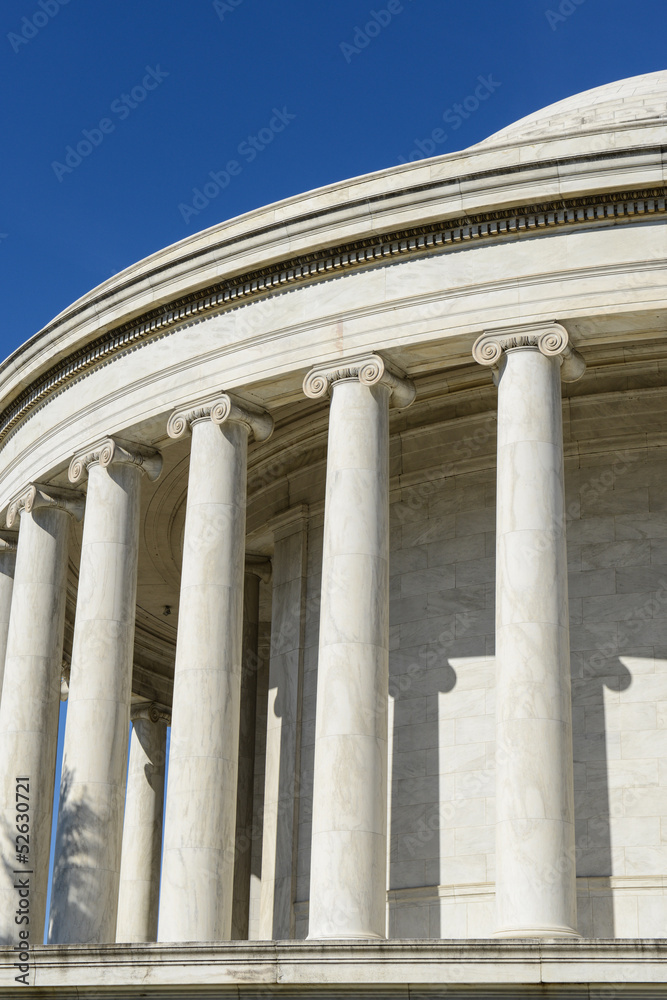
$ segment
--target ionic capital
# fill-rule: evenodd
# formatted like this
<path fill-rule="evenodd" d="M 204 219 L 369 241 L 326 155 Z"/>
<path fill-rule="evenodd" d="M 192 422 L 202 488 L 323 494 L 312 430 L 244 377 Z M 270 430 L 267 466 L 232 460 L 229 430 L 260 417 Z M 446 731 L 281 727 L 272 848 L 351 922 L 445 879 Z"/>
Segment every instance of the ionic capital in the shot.
<path fill-rule="evenodd" d="M 357 380 L 362 384 L 370 387 L 377 384 L 384 384 L 389 388 L 391 404 L 397 407 L 408 407 L 413 401 L 416 394 L 415 384 L 402 373 L 395 369 L 390 370 L 383 358 L 374 352 L 363 356 L 349 359 L 341 362 L 316 365 L 305 377 L 303 387 L 304 394 L 311 398 L 318 398 L 327 394 L 334 383 L 344 380 Z"/>
<path fill-rule="evenodd" d="M 86 476 L 90 467 L 96 463 L 106 469 L 113 464 L 129 464 L 137 466 L 152 482 L 159 477 L 162 467 L 162 457 L 158 451 L 150 447 L 132 442 L 126 442 L 112 437 L 108 437 L 96 443 L 86 450 L 75 455 L 71 461 L 68 474 L 70 481 L 74 483 L 82 481 Z"/>
<path fill-rule="evenodd" d="M 65 661 L 63 661 L 61 668 L 60 702 L 68 701 L 71 670 L 71 664 Z"/>
<path fill-rule="evenodd" d="M 181 438 L 195 422 L 209 419 L 214 423 L 220 425 L 228 421 L 237 421 L 246 425 L 256 441 L 263 441 L 269 438 L 273 431 L 273 419 L 264 409 L 247 402 L 240 402 L 225 392 L 199 400 L 190 406 L 175 410 L 171 415 L 167 424 L 167 432 L 171 438 Z"/>
<path fill-rule="evenodd" d="M 61 509 L 79 521 L 83 515 L 85 501 L 83 496 L 76 491 L 46 484 L 33 483 L 23 490 L 9 505 L 6 517 L 6 525 L 10 529 L 23 511 L 30 512 L 37 509 L 47 507 Z"/>
<path fill-rule="evenodd" d="M 558 357 L 561 367 L 561 378 L 566 382 L 574 382 L 582 376 L 585 370 L 586 364 L 582 356 L 571 346 L 567 330 L 560 324 L 553 322 L 526 326 L 520 325 L 483 333 L 476 341 L 472 350 L 473 357 L 478 363 L 498 370 L 500 366 L 504 352 L 523 348 L 538 349 L 545 357 Z"/>
<path fill-rule="evenodd" d="M 139 720 L 144 720 L 156 724 L 161 721 L 170 724 L 171 720 L 171 714 L 169 710 L 163 706 L 155 702 L 136 702 L 131 705 L 130 717 L 132 722 Z"/>
<path fill-rule="evenodd" d="M 271 580 L 272 568 L 271 560 L 265 556 L 246 553 L 244 571 L 246 575 L 253 575 L 259 578 L 262 582 L 267 583 Z"/>

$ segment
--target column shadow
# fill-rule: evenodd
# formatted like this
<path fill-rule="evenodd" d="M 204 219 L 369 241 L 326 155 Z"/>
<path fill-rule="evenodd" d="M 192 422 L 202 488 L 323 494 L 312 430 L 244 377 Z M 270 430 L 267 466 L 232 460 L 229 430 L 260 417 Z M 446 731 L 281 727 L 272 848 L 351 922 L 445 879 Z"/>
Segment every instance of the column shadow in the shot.
<path fill-rule="evenodd" d="M 259 637 L 258 650 L 259 662 L 257 674 L 255 746 L 253 777 L 253 815 L 251 831 L 250 862 L 250 890 L 248 939 L 258 940 L 259 915 L 261 891 L 263 831 L 265 777 L 269 666 L 269 650 L 270 622 L 261 621 L 259 627 Z"/>
<path fill-rule="evenodd" d="M 278 767 L 278 800 L 270 805 L 272 815 L 268 818 L 275 832 L 275 860 L 272 914 L 272 940 L 293 939 L 295 935 L 295 905 L 299 804 L 300 764 L 300 732 L 301 728 L 300 709 L 303 681 L 297 655 L 281 654 L 274 651 L 274 655 L 281 655 L 287 660 L 293 660 L 288 676 L 284 669 L 282 675 L 283 683 L 276 688 L 272 708 L 274 716 L 282 720 L 278 760 L 270 763 L 267 759 L 265 766 Z M 292 718 L 295 700 L 297 707 L 297 718 Z M 267 805 L 265 801 L 264 806 L 264 821 L 267 822 Z"/>
<path fill-rule="evenodd" d="M 440 884 L 441 832 L 446 821 L 443 817 L 439 760 L 440 728 L 439 696 L 453 690 L 457 680 L 456 672 L 443 652 L 441 643 L 435 642 L 423 647 L 412 658 L 397 650 L 390 654 L 389 696 L 393 701 L 393 711 L 390 715 L 391 737 L 388 848 L 389 857 L 388 938 L 420 938 L 439 937 L 439 927 L 435 927 L 432 912 L 432 887 Z"/>
<path fill-rule="evenodd" d="M 241 696 L 235 837 L 235 853 L 233 889 L 232 940 L 248 940 L 250 913 L 250 889 L 252 874 L 252 854 L 256 732 L 257 676 L 260 665 L 259 658 L 255 655 L 250 662 L 245 661 L 242 665 Z"/>
<path fill-rule="evenodd" d="M 101 853 L 101 848 L 105 835 L 105 829 L 102 820 L 87 803 L 72 801 L 72 773 L 68 768 L 63 768 L 60 791 L 55 854 L 56 859 L 53 870 L 51 896 L 51 909 L 48 918 L 48 943 L 59 943 L 64 937 L 67 944 L 74 938 L 76 943 L 85 944 L 92 943 L 72 934 L 73 928 L 90 923 L 90 916 L 99 908 L 99 886 L 92 868 L 76 865 L 77 857 L 93 858 Z M 64 879 L 69 887 L 66 896 L 63 890 Z M 115 900 L 106 905 L 117 906 Z"/>
<path fill-rule="evenodd" d="M 583 676 L 572 678 L 576 874 L 578 878 L 588 878 L 587 893 L 580 892 L 578 899 L 578 921 L 580 933 L 597 938 L 614 938 L 615 932 L 611 879 L 614 872 L 612 851 L 611 822 L 614 815 L 609 783 L 608 722 L 605 716 L 604 689 L 619 692 L 627 690 L 632 682 L 632 675 L 618 656 L 607 658 L 597 651 L 583 662 Z"/>

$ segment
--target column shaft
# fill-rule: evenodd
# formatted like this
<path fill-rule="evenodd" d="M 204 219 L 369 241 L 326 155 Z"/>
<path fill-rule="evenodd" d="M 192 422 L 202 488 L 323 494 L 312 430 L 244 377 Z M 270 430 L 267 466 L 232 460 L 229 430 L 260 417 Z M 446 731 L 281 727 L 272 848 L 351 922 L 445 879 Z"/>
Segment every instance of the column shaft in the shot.
<path fill-rule="evenodd" d="M 115 940 L 129 731 L 138 553 L 141 473 L 137 465 L 115 463 L 105 466 L 96 461 L 89 469 L 68 702 L 51 904 L 50 943 L 103 943 Z"/>
<path fill-rule="evenodd" d="M 6 656 L 11 606 L 15 569 L 16 555 L 16 543 L 0 540 L 0 702 L 2 697 L 2 690 Z"/>
<path fill-rule="evenodd" d="M 334 382 L 330 414 L 321 594 L 321 612 L 317 691 L 309 927 L 309 938 L 377 938 L 385 936 L 386 886 L 386 821 L 388 662 L 388 388 L 382 384 L 367 386 L 353 379 Z"/>
<path fill-rule="evenodd" d="M 42 945 L 44 933 L 60 697 L 60 688 L 68 558 L 69 515 L 64 508 L 44 506 L 27 510 L 24 505 L 21 513 L 2 702 L 0 708 L 0 800 L 3 812 L 1 844 L 3 864 L 0 868 L 0 943 L 17 945 L 19 926 L 13 921 L 20 898 L 13 884 L 17 878 L 29 877 L 29 941 L 31 945 Z M 23 863 L 16 855 L 19 817 L 24 815 L 29 825 L 28 835 L 17 843 L 25 851 Z M 12 875 L 13 869 L 30 871 L 30 876 Z M 16 778 L 23 779 L 19 788 Z"/>
<path fill-rule="evenodd" d="M 559 361 L 533 348 L 510 349 L 499 383 L 498 422 L 497 553 L 497 860 L 497 898 L 498 932 L 507 936 L 532 935 L 550 936 L 576 933 L 576 901 L 568 608 L 560 380 Z"/>
<path fill-rule="evenodd" d="M 225 396 L 217 411 L 214 402 L 193 422 L 176 656 L 160 909 L 159 939 L 163 941 L 213 941 L 231 938 L 241 675 L 247 445 L 249 426 L 241 419 L 227 419 L 233 404 Z M 181 435 L 188 423 L 187 417 L 172 416 L 170 434 Z M 210 418 L 211 412 L 222 412 L 219 423 Z"/>
<path fill-rule="evenodd" d="M 496 756 L 496 872 L 497 935 L 516 937 L 576 936 L 576 887 L 568 612 L 561 389 L 561 377 L 579 378 L 584 362 L 570 349 L 564 328 L 555 326 L 523 337 L 521 329 L 512 332 L 512 338 L 475 344 L 474 355 L 485 364 L 495 357 L 500 363 L 498 386 L 497 532 L 496 551 Z"/>
<path fill-rule="evenodd" d="M 259 939 L 290 939 L 295 937 L 294 903 L 296 887 L 301 717 L 303 677 L 303 642 L 305 621 L 307 521 L 302 510 L 283 515 L 274 530 L 274 541 L 271 636 L 264 803 Z"/>
<path fill-rule="evenodd" d="M 116 938 L 117 942 L 148 942 L 157 940 L 159 890 L 166 751 L 167 717 L 154 707 L 141 707 L 133 713 L 124 820 Z"/>

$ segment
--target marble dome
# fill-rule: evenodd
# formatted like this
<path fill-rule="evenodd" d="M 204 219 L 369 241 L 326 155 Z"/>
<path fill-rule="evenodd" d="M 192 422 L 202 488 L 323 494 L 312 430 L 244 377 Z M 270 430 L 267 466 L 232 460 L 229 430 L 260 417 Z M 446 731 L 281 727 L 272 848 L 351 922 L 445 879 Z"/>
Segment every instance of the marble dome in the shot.
<path fill-rule="evenodd" d="M 490 136 L 478 145 L 494 145 L 529 142 L 548 137 L 563 137 L 610 129 L 638 128 L 648 125 L 667 125 L 667 70 L 662 70 L 599 86 L 564 99 L 520 119 Z"/>

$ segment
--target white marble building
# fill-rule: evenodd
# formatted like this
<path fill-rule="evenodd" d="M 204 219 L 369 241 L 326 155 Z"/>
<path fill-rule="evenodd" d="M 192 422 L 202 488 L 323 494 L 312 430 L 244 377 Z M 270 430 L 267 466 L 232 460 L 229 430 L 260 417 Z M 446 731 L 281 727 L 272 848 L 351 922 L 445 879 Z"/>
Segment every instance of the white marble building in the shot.
<path fill-rule="evenodd" d="M 658 995 L 667 978 L 667 264 L 667 72 L 656 72 L 577 95 L 518 122 L 472 148 L 309 192 L 204 231 L 129 268 L 75 303 L 0 365 L 0 663 L 4 668 L 0 715 L 0 996 L 19 986 L 36 996 L 350 995 L 543 995 Z M 45 913 L 60 689 L 68 704 L 50 913 Z M 172 724 L 165 789 L 166 734 Z"/>

